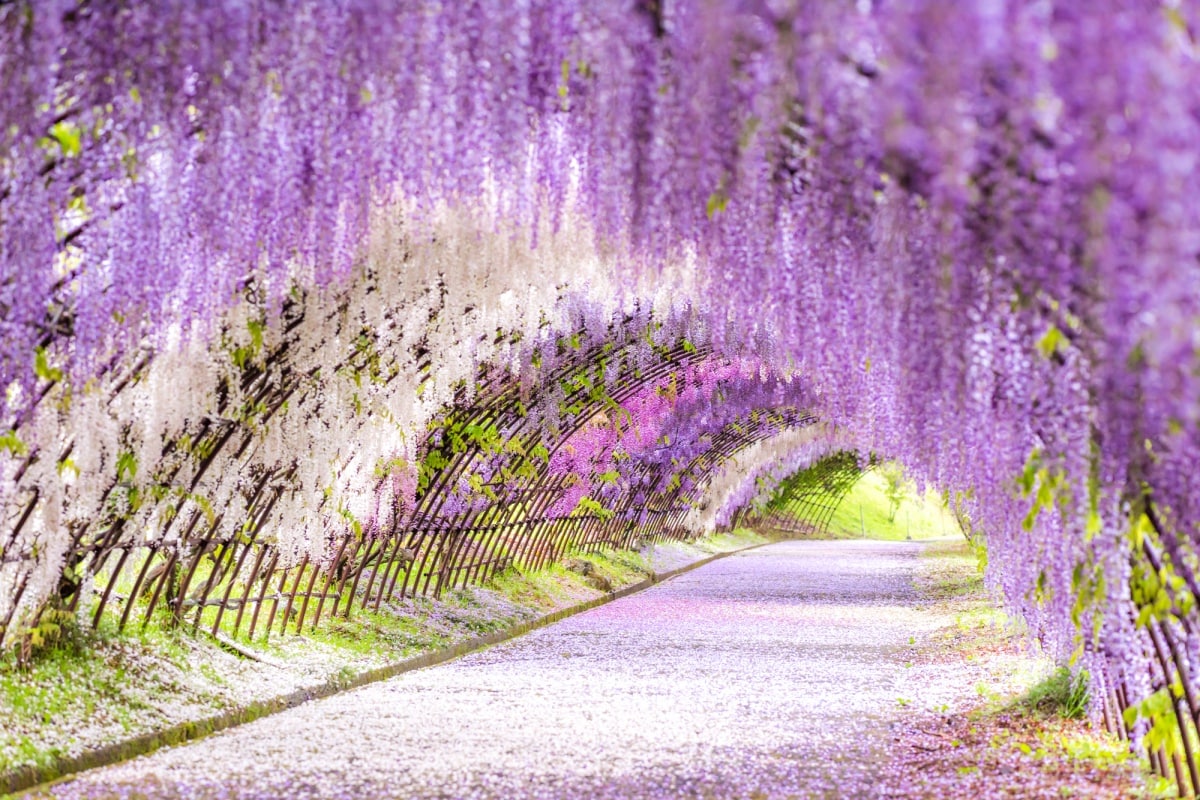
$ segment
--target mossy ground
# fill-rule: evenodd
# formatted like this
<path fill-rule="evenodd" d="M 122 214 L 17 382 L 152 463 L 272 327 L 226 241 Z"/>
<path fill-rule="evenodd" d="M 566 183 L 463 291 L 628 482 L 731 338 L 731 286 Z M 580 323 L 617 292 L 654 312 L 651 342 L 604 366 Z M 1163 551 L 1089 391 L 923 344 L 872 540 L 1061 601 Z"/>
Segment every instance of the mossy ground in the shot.
<path fill-rule="evenodd" d="M 182 714 L 208 715 L 229 706 L 223 699 L 228 679 L 217 664 L 196 656 L 206 645 L 183 633 L 155 628 L 119 636 L 107 629 L 93 631 L 69 624 L 62 639 L 51 649 L 40 653 L 28 663 L 19 665 L 9 653 L 0 662 L 0 773 L 20 766 L 49 767 L 59 758 L 86 750 L 92 741 L 108 742 L 136 734 L 154 726 L 169 724 Z"/>

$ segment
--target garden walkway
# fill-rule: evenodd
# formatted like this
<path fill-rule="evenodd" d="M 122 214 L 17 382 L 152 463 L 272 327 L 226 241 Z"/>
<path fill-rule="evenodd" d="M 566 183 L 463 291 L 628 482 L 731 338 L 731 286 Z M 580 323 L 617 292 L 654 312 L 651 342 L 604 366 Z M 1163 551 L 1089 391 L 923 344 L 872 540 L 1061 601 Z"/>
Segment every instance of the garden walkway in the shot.
<path fill-rule="evenodd" d="M 875 795 L 899 721 L 916 710 L 960 707 L 973 693 L 975 679 L 942 662 L 923 662 L 920 649 L 933 630 L 946 624 L 945 614 L 922 606 L 912 584 L 924 544 L 901 542 L 783 542 L 733 556 L 494 648 L 288 711 L 191 744 L 90 773 L 52 788 L 54 797 L 321 798 L 394 798 L 866 797 Z"/>

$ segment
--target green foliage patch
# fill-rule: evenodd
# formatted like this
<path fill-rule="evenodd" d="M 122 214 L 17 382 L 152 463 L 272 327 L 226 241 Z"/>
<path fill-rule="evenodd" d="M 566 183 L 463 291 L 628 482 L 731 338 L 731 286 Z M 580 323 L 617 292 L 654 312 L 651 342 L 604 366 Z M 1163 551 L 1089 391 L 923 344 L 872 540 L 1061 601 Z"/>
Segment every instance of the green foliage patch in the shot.
<path fill-rule="evenodd" d="M 863 474 L 842 500 L 830 519 L 828 531 L 833 538 L 856 538 L 861 537 L 889 540 L 921 539 L 961 535 L 960 528 L 952 513 L 946 509 L 936 493 L 920 494 L 911 483 L 905 482 L 898 487 L 880 470 L 872 470 Z"/>
<path fill-rule="evenodd" d="M 1086 672 L 1073 673 L 1069 668 L 1060 667 L 1038 683 L 1031 687 L 1025 695 L 1018 699 L 1015 706 L 1066 719 L 1084 719 L 1087 714 L 1089 698 L 1088 677 Z"/>

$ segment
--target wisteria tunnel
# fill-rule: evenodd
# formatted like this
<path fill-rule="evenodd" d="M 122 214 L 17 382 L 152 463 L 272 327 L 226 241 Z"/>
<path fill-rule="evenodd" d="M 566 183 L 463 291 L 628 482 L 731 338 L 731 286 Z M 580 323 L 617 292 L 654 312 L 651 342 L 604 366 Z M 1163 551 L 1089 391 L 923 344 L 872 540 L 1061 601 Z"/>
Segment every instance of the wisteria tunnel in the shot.
<path fill-rule="evenodd" d="M 855 480 L 887 460 L 940 497 L 987 561 L 987 584 L 1048 654 L 1087 682 L 1092 715 L 1189 796 L 1200 786 L 1200 77 L 1193 0 L 1056 2 L 704 0 L 591 0 L 107 2 L 0 0 L 0 647 L 22 663 L 66 623 L 123 636 L 148 627 L 183 629 L 249 643 L 300 634 L 401 598 L 434 597 L 600 549 L 635 549 L 749 525 L 781 537 L 819 536 Z"/>

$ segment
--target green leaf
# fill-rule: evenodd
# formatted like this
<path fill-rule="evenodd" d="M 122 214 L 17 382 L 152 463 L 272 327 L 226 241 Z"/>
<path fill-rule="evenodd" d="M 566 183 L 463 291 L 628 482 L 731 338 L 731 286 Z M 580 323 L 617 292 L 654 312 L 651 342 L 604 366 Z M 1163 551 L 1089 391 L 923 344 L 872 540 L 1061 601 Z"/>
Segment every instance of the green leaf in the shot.
<path fill-rule="evenodd" d="M 709 219 L 713 218 L 715 214 L 725 211 L 728 203 L 728 196 L 722 191 L 718 191 L 711 194 L 706 203 L 706 214 Z"/>
<path fill-rule="evenodd" d="M 583 496 L 579 501 L 572 513 L 573 516 L 594 515 L 602 519 L 607 519 L 612 517 L 614 512 L 605 508 L 597 501 L 587 496 Z"/>
<path fill-rule="evenodd" d="M 570 64 L 569 60 L 564 58 L 561 63 L 561 82 L 558 88 L 558 96 L 564 100 L 568 97 L 569 92 Z"/>
<path fill-rule="evenodd" d="M 52 126 L 49 133 L 50 138 L 57 142 L 65 156 L 74 156 L 80 154 L 82 147 L 82 131 L 76 124 L 64 120 Z"/>
<path fill-rule="evenodd" d="M 28 447 L 19 437 L 15 431 L 9 430 L 0 436 L 0 449 L 6 450 L 15 457 L 22 457 L 26 455 L 28 451 Z"/>
<path fill-rule="evenodd" d="M 264 323 L 260 320 L 251 319 L 246 323 L 251 337 L 251 345 L 256 354 L 263 346 L 263 339 Z"/>
<path fill-rule="evenodd" d="M 35 372 L 39 378 L 52 382 L 58 382 L 62 380 L 63 376 L 62 370 L 50 366 L 45 348 L 39 347 L 35 349 Z"/>
<path fill-rule="evenodd" d="M 136 458 L 132 452 L 125 451 L 119 454 L 117 460 L 117 478 L 119 482 L 132 481 L 136 476 L 138 467 Z"/>
<path fill-rule="evenodd" d="M 1050 325 L 1046 332 L 1036 345 L 1042 356 L 1048 359 L 1052 357 L 1066 340 L 1061 331 L 1055 325 Z"/>

